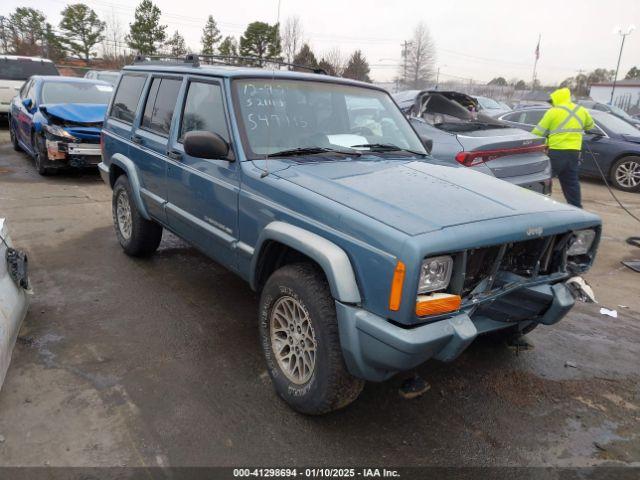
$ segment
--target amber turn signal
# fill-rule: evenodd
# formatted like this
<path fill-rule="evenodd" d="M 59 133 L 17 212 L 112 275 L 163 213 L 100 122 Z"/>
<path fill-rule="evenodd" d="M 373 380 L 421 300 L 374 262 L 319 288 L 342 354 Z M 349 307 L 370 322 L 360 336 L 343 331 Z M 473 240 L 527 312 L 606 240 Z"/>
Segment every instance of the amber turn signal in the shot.
<path fill-rule="evenodd" d="M 402 291 L 406 268 L 404 262 L 398 261 L 394 270 L 389 299 L 389 310 L 394 311 L 398 311 L 400 307 L 402 295 Z"/>
<path fill-rule="evenodd" d="M 416 304 L 416 316 L 424 316 L 440 314 L 456 311 L 460 308 L 461 302 L 461 297 L 457 295 L 438 293 L 437 294 L 427 295 L 422 295 L 418 296 Z"/>

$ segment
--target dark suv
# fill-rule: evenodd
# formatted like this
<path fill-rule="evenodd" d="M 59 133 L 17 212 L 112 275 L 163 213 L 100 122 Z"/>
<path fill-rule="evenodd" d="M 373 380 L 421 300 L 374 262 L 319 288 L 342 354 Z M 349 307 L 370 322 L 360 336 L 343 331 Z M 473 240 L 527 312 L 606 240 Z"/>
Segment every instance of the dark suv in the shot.
<path fill-rule="evenodd" d="M 369 84 L 318 74 L 216 65 L 200 66 L 194 57 L 189 64 L 143 63 L 124 68 L 104 123 L 100 170 L 105 182 L 113 188 L 113 214 L 117 238 L 127 255 L 150 255 L 158 248 L 164 228 L 172 231 L 250 283 L 260 294 L 258 327 L 269 373 L 278 394 L 299 412 L 319 414 L 345 406 L 359 395 L 365 380 L 381 381 L 430 359 L 454 360 L 479 334 L 514 334 L 559 321 L 575 303 L 564 281 L 591 266 L 600 234 L 599 217 L 476 171 L 433 164 L 416 132 L 386 91 Z"/>

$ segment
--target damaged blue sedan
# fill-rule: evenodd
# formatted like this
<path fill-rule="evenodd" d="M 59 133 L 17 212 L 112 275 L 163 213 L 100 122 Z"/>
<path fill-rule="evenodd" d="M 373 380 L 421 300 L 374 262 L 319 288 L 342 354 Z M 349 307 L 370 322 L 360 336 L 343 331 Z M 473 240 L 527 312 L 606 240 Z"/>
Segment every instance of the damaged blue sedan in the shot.
<path fill-rule="evenodd" d="M 38 173 L 42 175 L 48 175 L 61 168 L 95 166 L 101 161 L 100 134 L 107 105 L 113 92 L 113 87 L 108 83 L 95 80 L 55 76 L 32 76 L 23 86 L 11 103 L 9 121 L 10 136 L 15 151 L 24 151 L 33 157 Z"/>

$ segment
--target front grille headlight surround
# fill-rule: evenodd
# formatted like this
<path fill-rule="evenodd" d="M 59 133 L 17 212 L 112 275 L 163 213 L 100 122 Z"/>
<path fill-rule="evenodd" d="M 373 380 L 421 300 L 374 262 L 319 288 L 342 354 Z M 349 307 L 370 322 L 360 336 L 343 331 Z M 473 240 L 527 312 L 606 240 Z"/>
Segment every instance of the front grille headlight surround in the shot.
<path fill-rule="evenodd" d="M 567 250 L 567 256 L 576 256 L 588 254 L 596 237 L 596 231 L 593 229 L 586 229 L 573 232 L 573 235 L 570 241 Z"/>
<path fill-rule="evenodd" d="M 453 268 L 453 258 L 448 255 L 443 255 L 424 259 L 421 265 L 420 272 L 420 276 L 418 286 L 418 294 L 423 294 L 445 289 L 449 286 Z"/>
<path fill-rule="evenodd" d="M 43 129 L 52 136 L 68 140 L 75 140 L 75 137 L 68 132 L 60 126 L 51 124 L 46 124 L 48 125 L 43 125 Z"/>

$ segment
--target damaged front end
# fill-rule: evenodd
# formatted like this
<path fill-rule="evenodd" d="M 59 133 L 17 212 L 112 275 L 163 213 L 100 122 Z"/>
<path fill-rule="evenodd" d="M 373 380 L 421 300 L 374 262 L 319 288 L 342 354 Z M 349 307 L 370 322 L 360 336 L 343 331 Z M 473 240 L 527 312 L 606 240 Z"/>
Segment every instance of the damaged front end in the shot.
<path fill-rule="evenodd" d="M 80 168 L 96 166 L 101 161 L 100 136 L 102 122 L 89 122 L 85 123 L 68 121 L 50 114 L 44 107 L 43 112 L 46 116 L 48 123 L 42 125 L 42 131 L 45 138 L 47 159 L 59 166 L 68 166 Z"/>

